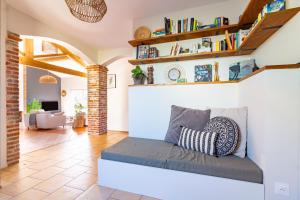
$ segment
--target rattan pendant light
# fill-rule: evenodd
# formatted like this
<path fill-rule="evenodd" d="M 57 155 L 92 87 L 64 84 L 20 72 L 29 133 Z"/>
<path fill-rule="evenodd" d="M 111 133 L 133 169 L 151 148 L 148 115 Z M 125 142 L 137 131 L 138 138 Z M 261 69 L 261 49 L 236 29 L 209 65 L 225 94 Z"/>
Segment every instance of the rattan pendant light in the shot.
<path fill-rule="evenodd" d="M 66 3 L 69 8 L 72 15 L 81 20 L 90 23 L 95 23 L 101 20 L 106 13 L 107 12 L 107 8 L 106 4 L 104 0 L 65 0 Z"/>
<path fill-rule="evenodd" d="M 56 78 L 50 75 L 43 75 L 45 76 L 41 76 L 39 79 L 39 83 L 42 84 L 56 84 L 58 83 Z"/>

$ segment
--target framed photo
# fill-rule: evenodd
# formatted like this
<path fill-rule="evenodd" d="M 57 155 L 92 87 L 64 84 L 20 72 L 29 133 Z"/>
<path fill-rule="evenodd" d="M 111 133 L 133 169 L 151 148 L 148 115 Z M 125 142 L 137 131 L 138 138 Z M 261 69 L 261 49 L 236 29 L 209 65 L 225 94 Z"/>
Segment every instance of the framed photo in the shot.
<path fill-rule="evenodd" d="M 212 65 L 210 64 L 206 65 L 196 65 L 195 68 L 195 82 L 211 82 L 212 80 Z"/>
<path fill-rule="evenodd" d="M 51 43 L 46 41 L 42 41 L 42 52 L 50 54 L 58 54 L 58 49 L 51 44 Z"/>
<path fill-rule="evenodd" d="M 109 89 L 116 88 L 116 74 L 108 74 L 107 84 L 107 88 Z"/>

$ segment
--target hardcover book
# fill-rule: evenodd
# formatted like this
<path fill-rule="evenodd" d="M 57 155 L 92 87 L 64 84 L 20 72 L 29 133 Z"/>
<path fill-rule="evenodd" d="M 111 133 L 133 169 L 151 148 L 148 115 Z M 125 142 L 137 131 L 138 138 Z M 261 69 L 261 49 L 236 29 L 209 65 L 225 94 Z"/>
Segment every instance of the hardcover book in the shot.
<path fill-rule="evenodd" d="M 212 80 L 212 65 L 210 64 L 206 64 L 208 65 L 196 65 L 195 68 L 195 82 L 211 82 Z"/>

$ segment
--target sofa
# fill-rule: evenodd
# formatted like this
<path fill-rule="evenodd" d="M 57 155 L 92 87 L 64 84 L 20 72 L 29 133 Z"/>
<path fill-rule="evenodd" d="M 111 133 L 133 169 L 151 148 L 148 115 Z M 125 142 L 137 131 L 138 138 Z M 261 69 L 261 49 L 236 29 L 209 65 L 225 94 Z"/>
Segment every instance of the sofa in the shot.
<path fill-rule="evenodd" d="M 24 123 L 25 127 L 29 128 L 48 129 L 54 129 L 60 126 L 64 126 L 66 123 L 66 116 L 61 112 L 52 114 L 51 112 L 40 112 L 36 113 L 24 114 Z"/>
<path fill-rule="evenodd" d="M 212 200 L 216 199 L 245 200 L 264 200 L 263 171 L 252 161 L 248 158 L 242 158 L 232 155 L 224 157 L 216 157 L 207 155 L 200 152 L 185 149 L 181 147 L 159 140 L 129 137 L 103 151 L 98 163 L 100 180 L 99 185 L 110 187 L 166 200 L 201 199 Z"/>
<path fill-rule="evenodd" d="M 62 113 L 57 113 L 53 114 L 49 113 L 40 113 L 36 115 L 36 118 L 37 128 L 42 129 L 54 129 L 60 126 L 64 126 L 66 123 L 66 116 Z"/>

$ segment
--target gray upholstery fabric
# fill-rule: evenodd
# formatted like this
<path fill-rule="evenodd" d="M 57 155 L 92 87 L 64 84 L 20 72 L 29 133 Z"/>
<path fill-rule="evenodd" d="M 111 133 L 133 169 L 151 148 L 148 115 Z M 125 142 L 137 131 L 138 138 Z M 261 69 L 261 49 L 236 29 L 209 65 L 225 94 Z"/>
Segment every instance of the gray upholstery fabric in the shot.
<path fill-rule="evenodd" d="M 188 150 L 182 148 L 162 141 L 137 138 L 127 138 L 107 149 L 102 152 L 102 159 L 117 161 L 148 166 L 168 169 L 201 174 L 238 180 L 259 183 L 263 183 L 263 175 L 261 170 L 254 162 L 247 158 L 243 159 L 236 156 L 219 157 L 219 158 L 203 154 L 199 152 Z"/>
<path fill-rule="evenodd" d="M 111 147 L 104 150 L 101 154 L 101 158 L 104 159 L 124 162 L 129 163 L 149 166 L 161 168 L 165 168 L 167 158 L 171 149 L 173 145 L 165 142 L 164 141 L 147 139 L 129 137 L 116 144 Z"/>
<path fill-rule="evenodd" d="M 169 169 L 200 174 L 221 177 L 226 178 L 257 183 L 263 183 L 263 174 L 260 168 L 252 161 L 248 158 L 243 159 L 233 155 L 224 157 L 215 157 L 211 156 L 198 152 L 190 150 L 185 149 L 177 146 L 173 146 L 168 158 L 166 168 Z"/>
<path fill-rule="evenodd" d="M 179 140 L 181 130 L 181 126 L 200 131 L 202 131 L 207 123 L 210 119 L 210 110 L 199 110 L 181 107 L 173 105 L 172 105 L 171 109 L 171 113 L 168 131 L 165 137 L 165 141 L 170 143 L 177 144 Z"/>

